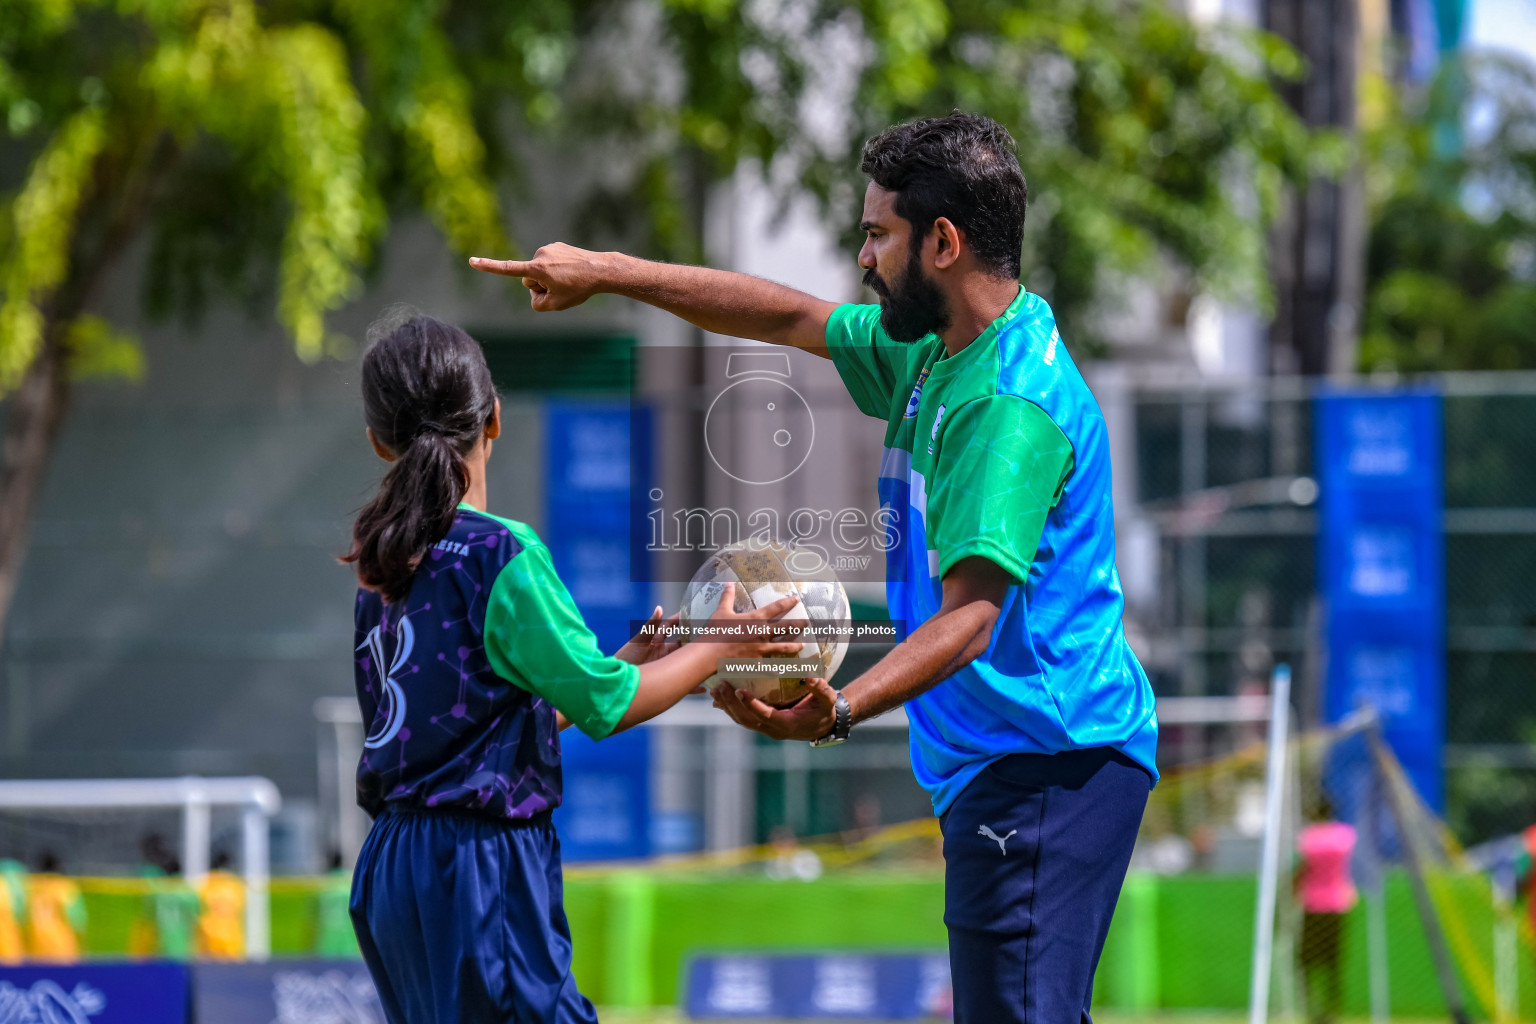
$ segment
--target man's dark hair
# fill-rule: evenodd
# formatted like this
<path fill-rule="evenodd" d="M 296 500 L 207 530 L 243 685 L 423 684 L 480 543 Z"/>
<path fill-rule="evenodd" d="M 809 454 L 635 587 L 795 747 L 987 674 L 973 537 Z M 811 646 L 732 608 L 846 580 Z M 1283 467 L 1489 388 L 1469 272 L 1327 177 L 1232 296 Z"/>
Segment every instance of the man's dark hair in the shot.
<path fill-rule="evenodd" d="M 1026 181 L 1017 161 L 1014 140 L 1003 126 L 987 117 L 957 110 L 943 117 L 922 118 L 888 128 L 866 141 L 860 169 L 880 188 L 896 193 L 895 212 L 913 225 L 915 246 L 939 217 L 947 217 L 965 236 L 966 241 L 984 268 L 1000 277 L 1019 278 L 1027 195 Z"/>

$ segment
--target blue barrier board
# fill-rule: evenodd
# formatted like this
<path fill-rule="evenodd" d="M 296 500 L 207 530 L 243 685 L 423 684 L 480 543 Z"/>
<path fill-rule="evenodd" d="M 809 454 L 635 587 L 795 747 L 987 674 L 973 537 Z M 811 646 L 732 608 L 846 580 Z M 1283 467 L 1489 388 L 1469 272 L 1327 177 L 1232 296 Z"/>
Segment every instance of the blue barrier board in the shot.
<path fill-rule="evenodd" d="M 186 965 L 154 962 L 150 963 L 96 963 L 56 966 L 39 964 L 0 968 L 0 1024 L 187 1024 L 189 975 Z M 261 1024 L 272 1024 L 269 1016 Z"/>
<path fill-rule="evenodd" d="M 384 1024 L 385 1018 L 369 973 L 361 960 L 283 960 L 264 963 L 200 963 L 193 965 L 194 1024 Z"/>
<path fill-rule="evenodd" d="M 776 1018 L 794 1020 L 902 1021 L 947 1018 L 952 1010 L 948 954 L 830 954 L 789 956 L 742 954 L 702 956 L 691 960 L 685 985 L 684 1010 L 690 1018 L 715 1020 Z"/>

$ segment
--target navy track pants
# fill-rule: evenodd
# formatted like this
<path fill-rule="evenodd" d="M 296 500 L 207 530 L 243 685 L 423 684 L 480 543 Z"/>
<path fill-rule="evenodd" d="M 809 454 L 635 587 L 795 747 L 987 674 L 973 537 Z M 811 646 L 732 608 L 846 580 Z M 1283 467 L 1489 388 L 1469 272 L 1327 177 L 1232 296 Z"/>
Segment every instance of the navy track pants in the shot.
<path fill-rule="evenodd" d="M 593 1004 L 580 994 L 571 973 L 571 939 L 564 909 L 559 843 L 548 815 L 533 823 L 511 822 L 456 812 L 387 810 L 375 823 L 361 851 L 354 875 L 350 911 L 361 949 L 390 1024 L 595 1024 Z"/>
<path fill-rule="evenodd" d="M 956 1024 L 1089 1024 L 1093 977 L 1126 872 L 1153 779 L 1146 770 L 1110 747 L 1051 754 L 1014 754 L 992 763 L 970 783 L 941 818 L 946 866 L 945 921 L 948 928 Z"/>

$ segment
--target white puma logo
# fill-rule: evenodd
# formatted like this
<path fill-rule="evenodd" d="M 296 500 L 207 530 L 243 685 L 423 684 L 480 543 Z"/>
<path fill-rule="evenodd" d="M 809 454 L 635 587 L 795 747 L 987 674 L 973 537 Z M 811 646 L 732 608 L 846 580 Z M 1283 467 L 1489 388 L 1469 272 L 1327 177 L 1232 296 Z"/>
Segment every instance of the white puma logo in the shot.
<path fill-rule="evenodd" d="M 1017 830 L 1011 830 L 1006 836 L 999 836 L 988 826 L 984 824 L 979 827 L 977 834 L 985 836 L 998 844 L 1003 856 L 1006 856 L 1006 841 L 1017 834 Z"/>

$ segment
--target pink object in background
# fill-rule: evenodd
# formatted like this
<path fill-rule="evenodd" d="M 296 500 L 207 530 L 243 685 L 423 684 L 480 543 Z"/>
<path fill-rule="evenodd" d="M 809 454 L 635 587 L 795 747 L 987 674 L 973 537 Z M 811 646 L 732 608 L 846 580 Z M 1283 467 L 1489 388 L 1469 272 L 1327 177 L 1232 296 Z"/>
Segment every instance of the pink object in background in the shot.
<path fill-rule="evenodd" d="M 1297 895 L 1304 911 L 1308 913 L 1344 913 L 1353 908 L 1359 896 L 1348 871 L 1356 840 L 1356 830 L 1352 825 L 1336 822 L 1309 825 L 1300 832 L 1298 848 L 1302 861 L 1302 869 L 1297 884 Z"/>

